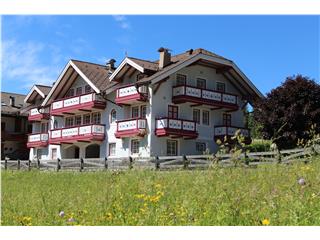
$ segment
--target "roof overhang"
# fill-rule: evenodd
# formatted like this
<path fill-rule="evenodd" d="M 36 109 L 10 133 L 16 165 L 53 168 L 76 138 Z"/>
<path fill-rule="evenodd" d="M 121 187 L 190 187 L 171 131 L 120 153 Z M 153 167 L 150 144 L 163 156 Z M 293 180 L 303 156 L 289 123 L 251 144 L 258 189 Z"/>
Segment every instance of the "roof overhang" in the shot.
<path fill-rule="evenodd" d="M 122 72 L 126 70 L 124 69 L 129 66 L 133 67 L 134 68 L 142 73 L 144 73 L 145 69 L 141 66 L 136 63 L 127 57 L 126 57 L 117 68 L 112 74 L 109 78 L 111 80 L 109 81 L 115 80 L 118 75 L 121 75 Z"/>
<path fill-rule="evenodd" d="M 34 93 L 38 93 L 42 98 L 45 98 L 45 95 L 35 84 L 31 89 L 27 95 L 24 100 L 25 103 L 27 103 L 29 99 L 33 96 L 34 96 Z"/>
<path fill-rule="evenodd" d="M 149 79 L 152 85 L 163 79 L 173 74 L 181 69 L 190 65 L 198 61 L 203 60 L 209 61 L 219 65 L 224 66 L 230 67 L 230 71 L 232 70 L 236 72 L 243 84 L 244 85 L 251 89 L 256 95 L 256 97 L 263 98 L 264 96 L 254 85 L 249 79 L 238 67 L 234 62 L 219 58 L 200 53 L 196 55 L 192 56 L 184 61 L 183 61 L 172 68 L 154 75 L 149 78 Z"/>
<path fill-rule="evenodd" d="M 71 59 L 64 68 L 60 75 L 47 96 L 44 100 L 41 106 L 46 106 L 48 102 L 62 81 L 65 80 L 64 76 L 70 68 L 73 68 L 76 73 L 93 89 L 96 93 L 100 93 L 100 91 L 90 80 L 72 61 Z"/>

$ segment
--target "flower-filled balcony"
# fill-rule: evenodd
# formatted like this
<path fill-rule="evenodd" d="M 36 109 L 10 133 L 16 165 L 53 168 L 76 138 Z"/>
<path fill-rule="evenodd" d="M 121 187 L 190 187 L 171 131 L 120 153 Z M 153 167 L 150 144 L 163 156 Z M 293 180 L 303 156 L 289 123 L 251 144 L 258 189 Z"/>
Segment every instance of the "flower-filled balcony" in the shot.
<path fill-rule="evenodd" d="M 83 125 L 70 127 L 51 130 L 50 139 L 50 143 L 65 143 L 82 142 L 99 141 L 103 141 L 105 138 L 105 125 L 99 124 L 91 124 L 89 125 Z"/>
<path fill-rule="evenodd" d="M 191 103 L 207 105 L 212 106 L 219 108 L 225 108 L 233 110 L 237 110 L 238 108 L 237 99 L 237 95 L 216 91 L 205 89 L 184 85 L 174 86 L 172 90 L 172 99 L 173 103 L 177 104 L 189 102 Z"/>
<path fill-rule="evenodd" d="M 115 133 L 116 138 L 135 137 L 143 137 L 147 132 L 147 122 L 145 118 L 136 118 L 134 119 L 129 119 L 117 121 L 117 129 Z"/>
<path fill-rule="evenodd" d="M 165 136 L 169 136 L 173 138 L 178 138 L 182 137 L 186 139 L 193 139 L 198 137 L 198 133 L 196 130 L 196 123 L 195 121 L 179 119 L 175 119 L 166 117 L 162 118 L 157 118 L 156 121 L 156 126 L 155 135 L 159 136 L 160 137 Z"/>
<path fill-rule="evenodd" d="M 35 134 L 30 134 L 28 137 L 27 147 L 29 148 L 36 147 L 45 147 L 49 144 L 48 143 L 49 138 L 48 133 L 33 133 Z"/>
<path fill-rule="evenodd" d="M 116 94 L 115 102 L 118 104 L 120 104 L 129 105 L 147 101 L 148 97 L 148 90 L 147 86 L 140 86 L 138 89 L 135 85 L 131 84 L 132 85 L 123 86 L 117 89 Z"/>
<path fill-rule="evenodd" d="M 92 110 L 99 109 L 105 109 L 106 107 L 106 101 L 99 95 L 95 93 L 88 93 L 90 94 L 86 94 L 70 97 L 64 98 L 53 102 L 51 105 L 51 112 L 50 110 L 51 115 L 59 115 L 68 114 L 72 115 L 76 113 L 83 112 L 91 112 Z"/>
<path fill-rule="evenodd" d="M 38 109 L 39 108 L 34 108 L 29 111 L 28 120 L 31 121 L 40 121 L 46 119 L 46 120 L 50 118 L 49 108 L 44 108 L 40 110 L 40 113 Z"/>
<path fill-rule="evenodd" d="M 216 142 L 219 138 L 220 141 L 224 141 L 225 137 L 226 137 L 227 140 L 230 141 L 232 136 L 234 136 L 237 130 L 240 130 L 240 134 L 244 137 L 245 143 L 249 144 L 251 143 L 250 130 L 247 128 L 238 127 L 234 126 L 227 126 L 221 125 L 219 126 L 215 126 L 214 129 L 214 137 Z"/>

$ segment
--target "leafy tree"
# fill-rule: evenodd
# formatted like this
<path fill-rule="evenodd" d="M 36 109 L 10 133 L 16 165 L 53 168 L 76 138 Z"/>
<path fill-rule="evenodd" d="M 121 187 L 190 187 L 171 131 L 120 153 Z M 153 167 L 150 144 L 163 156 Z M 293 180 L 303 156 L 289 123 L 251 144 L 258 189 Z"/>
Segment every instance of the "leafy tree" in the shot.
<path fill-rule="evenodd" d="M 316 124 L 315 132 L 320 133 L 320 85 L 315 82 L 315 81 L 301 75 L 296 75 L 298 76 L 287 77 L 286 81 L 280 86 L 272 90 L 267 94 L 266 98 L 256 101 L 255 104 L 254 119 L 263 125 L 261 131 L 264 138 L 271 139 L 276 145 L 278 149 L 283 149 L 293 147 L 302 139 L 306 140 L 310 138 L 309 130 L 313 124 Z"/>

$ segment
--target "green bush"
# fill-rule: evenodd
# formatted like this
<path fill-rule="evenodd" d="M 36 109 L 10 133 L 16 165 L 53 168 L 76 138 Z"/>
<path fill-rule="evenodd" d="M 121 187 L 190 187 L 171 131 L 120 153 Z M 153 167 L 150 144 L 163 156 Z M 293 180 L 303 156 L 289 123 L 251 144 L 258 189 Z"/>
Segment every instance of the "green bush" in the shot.
<path fill-rule="evenodd" d="M 269 140 L 257 139 L 253 139 L 251 144 L 247 146 L 247 149 L 251 152 L 261 152 L 270 151 L 271 141 Z"/>

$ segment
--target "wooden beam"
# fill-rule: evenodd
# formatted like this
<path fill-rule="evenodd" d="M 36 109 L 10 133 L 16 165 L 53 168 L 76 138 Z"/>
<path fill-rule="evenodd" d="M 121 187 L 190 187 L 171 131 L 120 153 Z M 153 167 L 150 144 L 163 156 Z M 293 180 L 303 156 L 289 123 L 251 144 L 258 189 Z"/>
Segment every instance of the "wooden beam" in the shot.
<path fill-rule="evenodd" d="M 198 103 L 200 104 L 195 104 L 189 106 L 191 107 L 195 107 L 203 105 L 204 104 Z"/>
<path fill-rule="evenodd" d="M 237 91 L 241 93 L 241 95 L 244 95 L 243 91 L 239 89 L 242 87 L 237 85 L 236 86 L 235 82 L 230 79 L 226 74 L 227 73 L 221 73 L 230 83 L 232 85 L 237 89 Z M 235 79 L 233 75 L 229 72 L 228 72 L 231 76 L 232 77 L 237 81 L 237 79 Z"/>
<path fill-rule="evenodd" d="M 68 142 L 61 142 L 61 144 L 67 144 L 72 145 L 74 143 Z"/>
<path fill-rule="evenodd" d="M 224 73 L 230 70 L 231 68 L 231 66 L 222 66 L 224 67 L 220 67 L 216 69 L 216 74 L 219 74 Z"/>
<path fill-rule="evenodd" d="M 77 140 L 77 142 L 81 142 L 90 143 L 90 141 L 86 140 Z"/>
<path fill-rule="evenodd" d="M 156 93 L 163 82 L 165 82 L 170 78 L 168 77 L 167 77 L 163 79 L 158 82 L 154 90 L 153 89 L 153 94 L 157 94 Z"/>
<path fill-rule="evenodd" d="M 75 115 L 75 113 L 62 112 L 62 114 L 67 115 Z"/>
<path fill-rule="evenodd" d="M 221 107 L 218 107 L 214 108 L 210 108 L 210 110 L 218 110 L 223 108 Z"/>
<path fill-rule="evenodd" d="M 79 111 L 90 112 L 93 110 L 85 109 L 79 109 Z"/>

